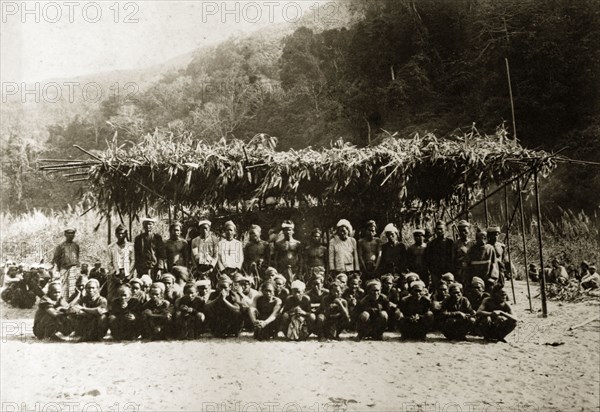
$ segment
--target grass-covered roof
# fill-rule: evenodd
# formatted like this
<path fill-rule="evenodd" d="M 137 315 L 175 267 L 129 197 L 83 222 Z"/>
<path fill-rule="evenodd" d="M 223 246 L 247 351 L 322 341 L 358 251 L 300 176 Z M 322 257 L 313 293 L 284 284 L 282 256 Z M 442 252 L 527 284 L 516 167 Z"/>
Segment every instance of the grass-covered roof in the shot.
<path fill-rule="evenodd" d="M 545 152 L 526 149 L 507 137 L 503 130 L 484 136 L 474 131 L 450 138 L 438 138 L 431 133 L 405 138 L 389 136 L 376 145 L 360 148 L 342 141 L 335 142 L 329 148 L 276 151 L 276 138 L 260 134 L 247 143 L 240 140 L 225 140 L 209 144 L 186 135 L 175 138 L 156 133 L 145 137 L 141 143 L 126 148 L 113 143 L 100 157 L 102 161 L 90 168 L 90 187 L 101 209 L 138 214 L 147 203 L 159 207 L 168 205 L 167 199 L 182 206 L 219 208 L 243 204 L 245 208 L 252 208 L 270 197 L 294 201 L 305 201 L 327 207 L 378 208 L 399 208 L 417 203 L 424 207 L 458 204 L 464 199 L 465 187 L 475 190 L 503 183 L 529 169 L 536 163 L 546 172 L 555 166 L 551 155 Z"/>

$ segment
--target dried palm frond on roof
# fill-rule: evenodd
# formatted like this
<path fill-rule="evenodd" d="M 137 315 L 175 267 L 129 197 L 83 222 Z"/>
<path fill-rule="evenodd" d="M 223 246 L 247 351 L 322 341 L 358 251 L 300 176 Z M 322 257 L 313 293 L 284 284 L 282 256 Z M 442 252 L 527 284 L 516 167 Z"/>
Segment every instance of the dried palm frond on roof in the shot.
<path fill-rule="evenodd" d="M 406 138 L 388 137 L 375 146 L 359 148 L 339 140 L 328 148 L 276 151 L 276 138 L 258 134 L 249 144 L 236 139 L 209 144 L 186 135 L 175 140 L 158 132 L 145 137 L 141 143 L 125 149 L 114 144 L 100 156 L 101 163 L 90 167 L 91 187 L 102 209 L 139 212 L 146 204 L 164 204 L 165 199 L 187 206 L 208 206 L 216 208 L 240 204 L 255 205 L 270 197 L 292 201 L 317 200 L 326 205 L 351 204 L 355 207 L 397 208 L 419 201 L 426 205 L 441 205 L 459 202 L 466 187 L 472 190 L 503 183 L 536 165 L 546 173 L 556 165 L 551 154 L 524 148 L 508 138 L 501 128 L 496 134 L 484 136 L 475 131 L 445 140 L 429 133 Z M 140 183 L 152 189 L 148 191 Z"/>

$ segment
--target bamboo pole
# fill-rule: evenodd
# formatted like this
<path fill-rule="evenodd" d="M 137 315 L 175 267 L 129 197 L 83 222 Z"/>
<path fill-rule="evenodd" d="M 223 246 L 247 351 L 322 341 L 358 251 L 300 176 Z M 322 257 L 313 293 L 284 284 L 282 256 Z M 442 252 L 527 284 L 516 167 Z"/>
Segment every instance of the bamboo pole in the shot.
<path fill-rule="evenodd" d="M 506 250 L 508 258 L 508 262 L 510 275 L 510 279 L 513 298 L 513 301 L 516 305 L 516 299 L 514 283 L 512 268 L 512 263 L 510 251 L 510 231 L 508 225 L 508 193 L 507 186 L 505 186 L 504 194 L 505 208 L 505 214 L 506 246 Z"/>
<path fill-rule="evenodd" d="M 489 226 L 489 220 L 488 205 L 488 201 L 487 190 L 485 187 L 483 191 L 484 195 L 484 210 L 485 216 L 486 230 Z"/>
<path fill-rule="evenodd" d="M 540 200 L 539 197 L 538 176 L 538 172 L 537 167 L 534 171 L 534 182 L 535 186 L 536 206 L 537 217 L 539 254 L 540 260 L 540 267 L 541 271 L 540 276 L 540 285 L 542 305 L 542 313 L 543 317 L 547 317 L 547 306 L 544 268 L 543 255 L 542 227 Z"/>
<path fill-rule="evenodd" d="M 129 240 L 130 242 L 133 238 L 132 233 L 132 227 L 133 221 L 131 208 L 130 207 L 128 215 L 129 221 L 129 232 L 128 234 Z"/>
<path fill-rule="evenodd" d="M 111 234 L 112 230 L 112 226 L 111 215 L 110 210 L 107 214 L 107 225 L 108 235 L 107 233 L 108 241 L 109 246 L 112 242 Z"/>
<path fill-rule="evenodd" d="M 517 182 L 517 189 L 519 196 L 520 217 L 521 225 L 524 259 L 525 271 L 525 275 L 527 287 L 527 291 L 529 304 L 529 309 L 532 313 L 533 310 L 532 305 L 532 300 L 529 279 L 528 269 L 527 250 L 525 230 L 524 208 L 523 206 L 521 185 L 520 178 Z"/>
<path fill-rule="evenodd" d="M 510 100 L 511 104 L 511 110 L 512 116 L 513 130 L 514 140 L 517 140 L 516 122 L 515 118 L 515 114 L 513 97 L 511 81 L 509 63 L 508 58 L 505 58 L 505 61 L 507 73 L 507 79 L 508 83 Z"/>

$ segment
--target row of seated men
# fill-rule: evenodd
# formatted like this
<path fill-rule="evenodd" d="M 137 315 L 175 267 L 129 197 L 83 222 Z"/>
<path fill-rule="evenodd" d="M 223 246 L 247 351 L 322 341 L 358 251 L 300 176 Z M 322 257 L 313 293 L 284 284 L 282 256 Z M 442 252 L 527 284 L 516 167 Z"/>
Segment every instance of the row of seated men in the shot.
<path fill-rule="evenodd" d="M 252 286 L 253 279 L 240 273 L 220 276 L 215 290 L 211 290 L 210 280 L 185 283 L 181 290 L 172 274 L 163 275 L 160 282 L 135 278 L 119 287 L 111 302 L 100 295 L 100 284 L 96 279 L 80 280 L 76 294 L 65 300 L 59 281 L 50 283 L 47 292 L 41 300 L 34 321 L 34 335 L 41 339 L 96 341 L 103 339 L 110 329 L 112 339 L 123 340 L 142 339 L 195 339 L 207 333 L 220 338 L 238 336 L 244 328 L 253 330 L 256 340 L 269 340 L 282 336 L 289 340 L 305 340 L 312 334 L 322 339 L 338 339 L 343 331 L 355 331 L 357 340 L 367 339 L 382 340 L 384 332 L 398 330 L 403 339 L 425 339 L 428 333 L 437 330 L 450 340 L 465 340 L 467 335 L 479 335 L 488 340 L 503 340 L 515 327 L 517 322 L 507 301 L 507 295 L 500 284 L 486 284 L 475 276 L 463 295 L 463 286 L 449 273 L 445 274 L 433 294 L 429 294 L 426 284 L 414 272 L 398 276 L 389 274 L 368 281 L 363 290 L 359 274 L 339 274 L 325 285 L 323 275 L 317 274 L 310 281 L 310 290 L 299 280 L 292 281 L 288 291 L 285 278 L 273 268 L 269 268 L 267 277 L 256 291 Z"/>

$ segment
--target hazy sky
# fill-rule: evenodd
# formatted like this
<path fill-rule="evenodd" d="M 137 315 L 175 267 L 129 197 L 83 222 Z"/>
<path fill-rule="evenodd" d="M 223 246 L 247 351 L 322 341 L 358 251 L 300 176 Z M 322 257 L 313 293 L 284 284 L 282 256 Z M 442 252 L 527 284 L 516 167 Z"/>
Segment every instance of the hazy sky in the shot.
<path fill-rule="evenodd" d="M 325 2 L 321 0 L 273 1 L 115 1 L 7 1 L 1 0 L 2 17 L 0 32 L 1 50 L 0 71 L 3 82 L 37 81 L 57 77 L 68 77 L 112 70 L 142 68 L 157 64 L 201 46 L 215 43 L 237 33 L 246 33 L 274 23 L 296 20 L 302 12 Z"/>

